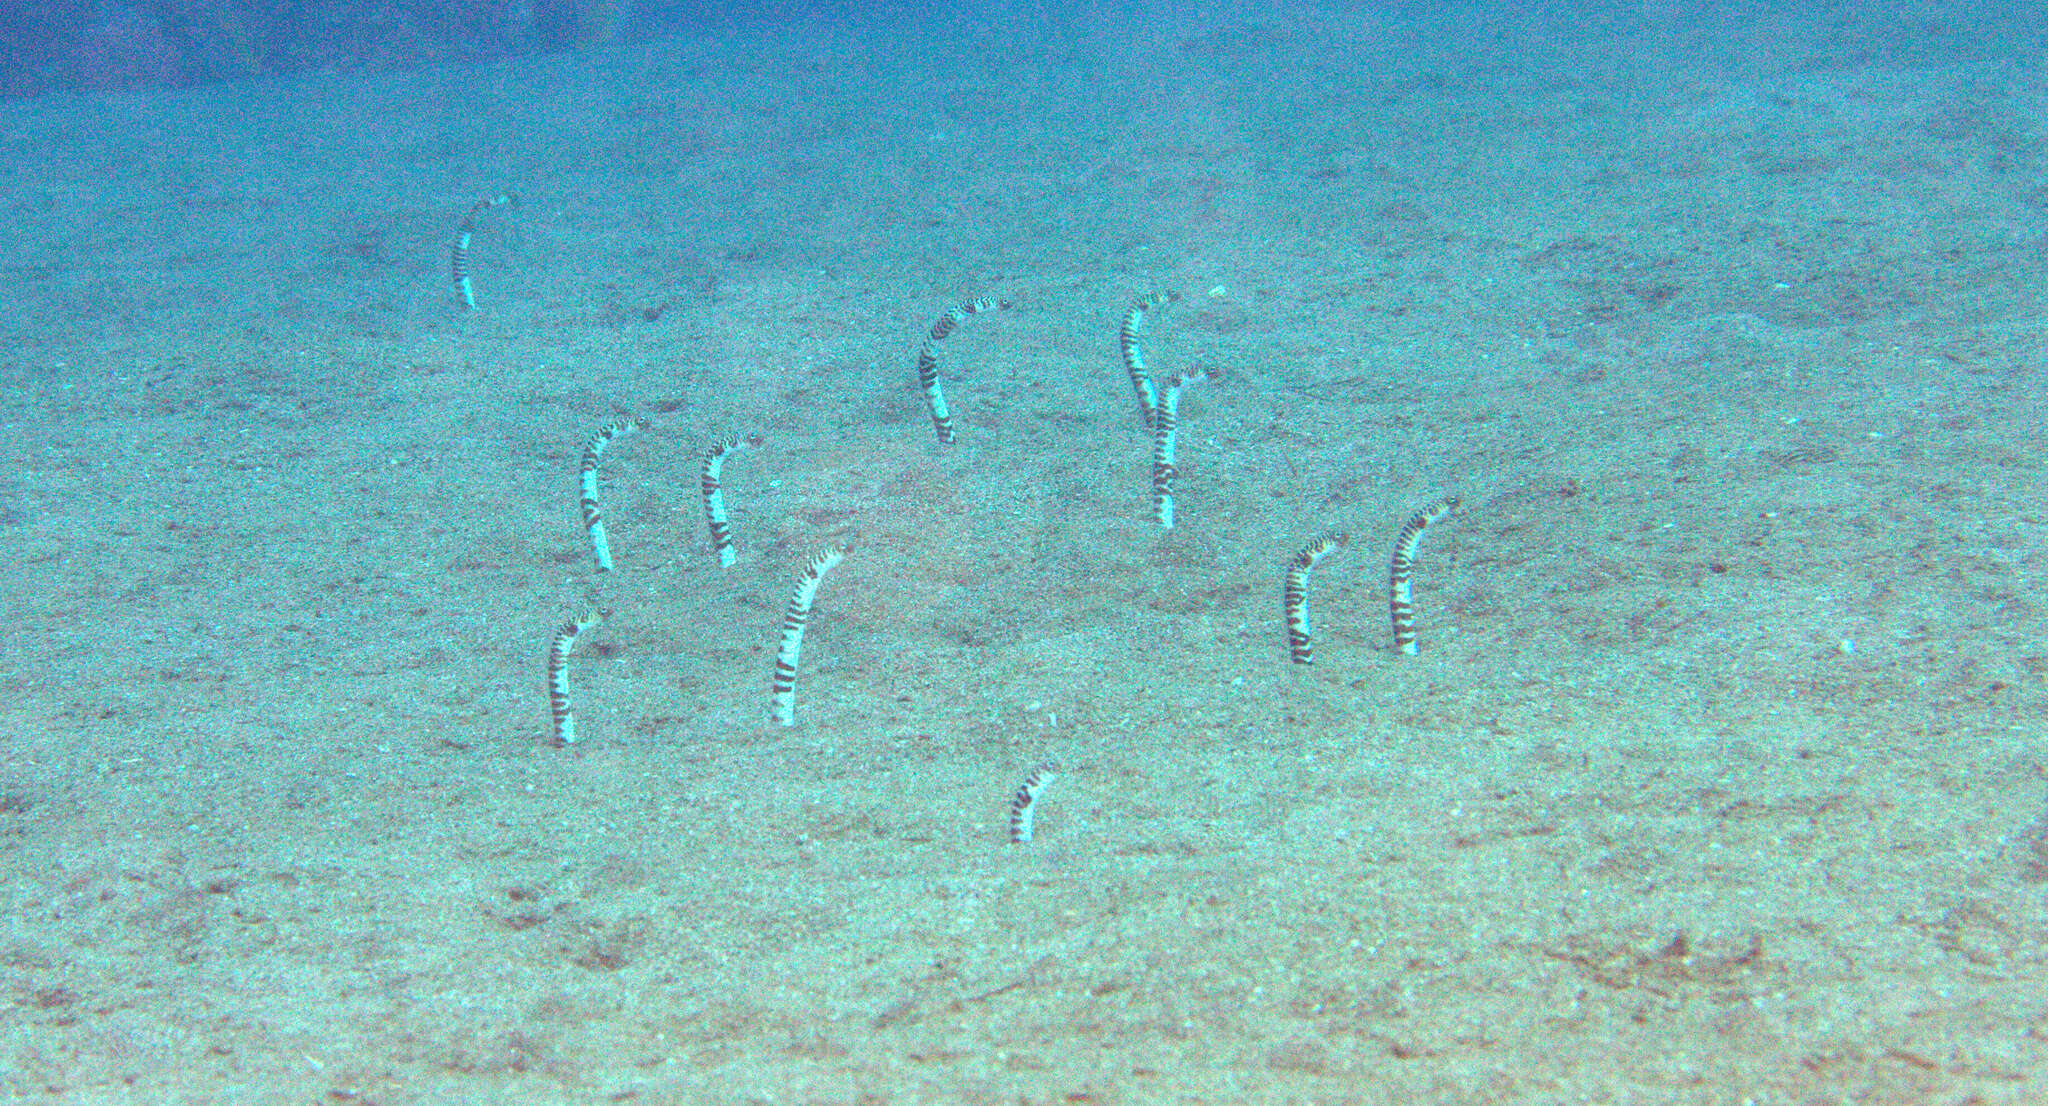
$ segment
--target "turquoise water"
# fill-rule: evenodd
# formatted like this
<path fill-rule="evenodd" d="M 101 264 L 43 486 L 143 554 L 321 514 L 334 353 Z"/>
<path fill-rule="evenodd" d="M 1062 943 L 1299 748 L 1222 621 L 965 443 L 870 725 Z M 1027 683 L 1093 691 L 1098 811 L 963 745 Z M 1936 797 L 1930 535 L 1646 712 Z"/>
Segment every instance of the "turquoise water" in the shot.
<path fill-rule="evenodd" d="M 2029 1102 L 2042 1096 L 2042 465 L 2043 85 L 2039 30 L 1957 7 L 1800 10 L 1650 4 L 1573 9 L 1186 6 L 884 13 L 627 11 L 600 42 L 548 11 L 485 10 L 505 32 L 464 52 L 362 53 L 265 76 L 218 52 L 109 88 L 54 60 L 1 108 L 3 527 L 16 550 L 5 598 L 0 833 L 11 1013 L 0 1035 L 0 1088 L 15 1098 L 87 1102 Z M 1131 306 L 1166 292 L 1141 336 L 1154 375 L 1213 373 L 1180 402 L 1172 530 L 1155 521 L 1153 452 L 1118 345 Z M 842 546 L 806 618 L 791 727 L 770 720 L 771 673 L 800 571 Z M 1450 494 L 1414 559 L 1417 655 L 1392 646 L 1387 571 L 1400 524 Z M 1343 532 L 1310 584 L 1314 665 L 1288 663 L 1282 573 L 1313 538 Z M 579 512 L 579 461 L 599 426 L 633 416 L 649 425 L 605 450 L 596 483 L 616 569 L 599 572 Z M 933 344 L 956 441 L 937 442 L 916 365 L 933 321 L 983 296 L 1010 300 Z M 554 634 L 594 605 L 609 610 L 565 662 L 578 741 L 552 747 L 547 658 Z M 698 498 L 707 451 L 758 434 L 722 467 L 736 563 L 719 565 Z M 1049 760 L 1028 843 L 1010 842 L 1013 792 Z M 449 268 L 467 212 L 470 309 Z"/>

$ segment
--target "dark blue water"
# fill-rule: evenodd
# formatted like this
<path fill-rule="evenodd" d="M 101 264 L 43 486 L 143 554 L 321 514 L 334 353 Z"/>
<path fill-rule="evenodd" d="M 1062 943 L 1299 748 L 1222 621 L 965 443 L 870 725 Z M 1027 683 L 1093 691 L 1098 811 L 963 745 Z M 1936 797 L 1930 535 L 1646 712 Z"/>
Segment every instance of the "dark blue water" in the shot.
<path fill-rule="evenodd" d="M 635 3 L 630 0 L 525 0 L 521 2 L 418 0 L 378 3 L 365 0 L 141 0 L 129 4 L 65 0 L 49 3 L 10 2 L 0 6 L 0 94 L 18 96 L 63 89 L 121 90 L 187 86 L 253 76 L 287 75 L 310 70 L 380 71 L 451 62 L 478 61 L 792 21 L 831 23 L 874 16 L 880 7 L 774 3 Z"/>
<path fill-rule="evenodd" d="M 625 44 L 667 37 L 811 27 L 825 33 L 859 26 L 903 39 L 905 52 L 917 52 L 920 40 L 970 26 L 991 29 L 1020 45 L 1039 39 L 1127 36 L 1135 40 L 1190 37 L 1272 13 L 1273 5 L 1156 0 L 1128 2 L 1009 0 L 947 5 L 689 0 L 388 0 L 133 0 L 11 0 L 0 6 L 0 96 L 25 96 L 66 89 L 117 90 L 182 87 L 255 76 L 282 76 L 309 71 L 376 72 Z M 1330 3 L 1307 5 L 1322 15 L 1371 21 L 1442 43 L 1535 58 L 1560 37 L 1641 35 L 1646 46 L 1738 60 L 1749 54 L 1795 46 L 1842 63 L 1916 64 L 2038 54 L 2048 29 L 2029 5 L 2014 3 L 1722 3 L 1688 0 L 1558 3 L 1472 0 L 1449 3 Z"/>

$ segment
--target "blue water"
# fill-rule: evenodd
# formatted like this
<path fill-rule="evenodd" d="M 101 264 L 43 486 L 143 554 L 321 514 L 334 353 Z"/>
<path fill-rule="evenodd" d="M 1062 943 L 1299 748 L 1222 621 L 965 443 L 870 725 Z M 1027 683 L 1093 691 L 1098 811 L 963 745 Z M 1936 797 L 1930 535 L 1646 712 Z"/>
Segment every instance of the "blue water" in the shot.
<path fill-rule="evenodd" d="M 665 3 L 624 0 L 353 3 L 346 0 L 252 3 L 235 0 L 66 1 L 8 4 L 0 13 L 0 95 L 32 95 L 65 89 L 163 89 L 310 71 L 385 72 L 427 65 L 467 63 L 690 36 L 782 29 L 828 33 L 859 29 L 918 50 L 921 37 L 977 26 L 1002 29 L 1010 39 L 1188 36 L 1277 13 L 1263 4 L 1201 2 L 889 4 L 772 2 Z M 2009 4 L 1707 3 L 1661 0 L 1638 3 L 1475 3 L 1333 4 L 1311 6 L 1311 11 L 1400 29 L 1433 46 L 1500 52 L 1504 63 L 1546 52 L 1562 41 L 1638 36 L 1648 52 L 1671 50 L 1731 65 L 1762 62 L 1798 49 L 1864 62 L 1922 64 L 2023 56 L 2039 48 L 2045 32 L 2034 14 Z"/>
<path fill-rule="evenodd" d="M 13 554 L 0 598 L 1 1091 L 37 1101 L 664 1102 L 2031 1102 L 2045 1098 L 2042 718 L 2048 714 L 2041 366 L 2048 357 L 2048 74 L 2039 15 L 2003 5 L 1740 4 L 268 5 L 210 2 L 0 7 L 0 526 Z M 788 727 L 769 724 L 771 673 L 803 566 L 824 548 L 847 550 L 814 593 Z M 1157 379 L 1190 376 L 1165 480 L 1120 348 L 1130 327 Z M 1391 642 L 1389 558 L 1404 519 L 1450 495 L 1412 564 L 1417 653 Z M 1308 584 L 1314 665 L 1288 662 L 1281 581 L 1299 549 L 1340 532 Z M 611 611 L 567 661 L 578 742 L 551 748 L 551 636 L 595 606 Z M 582 518 L 580 461 L 599 426 L 642 417 L 592 474 L 617 568 L 599 572 Z M 755 436 L 721 473 L 737 557 L 719 564 L 698 501 L 707 450 Z M 1011 798 L 1035 766 L 1057 762 L 1023 843 L 1010 842 Z M 919 354 L 933 355 L 957 440 L 936 441 Z M 983 297 L 1010 301 L 928 344 L 934 320 Z"/>

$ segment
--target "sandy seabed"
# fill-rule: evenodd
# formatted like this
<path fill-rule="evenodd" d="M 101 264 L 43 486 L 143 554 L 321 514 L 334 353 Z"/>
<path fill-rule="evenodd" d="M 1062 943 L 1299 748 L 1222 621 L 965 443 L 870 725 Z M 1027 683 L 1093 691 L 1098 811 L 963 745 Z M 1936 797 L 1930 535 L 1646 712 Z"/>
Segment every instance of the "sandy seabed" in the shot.
<path fill-rule="evenodd" d="M 5 619 L 0 1092 L 39 1101 L 191 1103 L 2023 1103 L 2048 1099 L 2044 405 L 2048 77 L 2037 58 L 1927 49 L 1908 57 L 1761 25 L 1690 37 L 1625 25 L 1452 42 L 1361 14 L 1313 10 L 1129 32 L 961 26 L 919 50 L 857 35 L 686 40 L 480 69 L 10 103 L 5 117 Z M 1167 290 L 1143 345 L 1156 373 L 1217 371 L 1183 401 L 1175 529 L 1152 520 L 1149 442 L 1118 355 L 1128 307 Z M 849 548 L 818 592 L 789 729 L 767 721 L 782 606 L 811 554 Z M 1462 506 L 1427 532 L 1415 569 L 1420 654 L 1393 651 L 1385 594 L 1394 532 L 1414 509 L 1453 493 Z M 577 463 L 598 425 L 635 415 L 651 426 L 605 453 L 601 486 L 617 571 L 599 576 L 577 515 Z M 971 317 L 938 347 L 959 440 L 936 443 L 914 369 L 922 333 L 947 307 L 995 294 L 1016 307 Z M 594 602 L 612 611 L 570 661 L 580 742 L 551 748 L 544 660 L 554 630 Z M 1351 536 L 1314 574 L 1315 665 L 1287 663 L 1281 571 L 1319 533 Z M 739 563 L 719 568 L 700 519 L 697 468 L 710 445 L 759 432 L 724 468 Z M 471 312 L 449 286 L 447 249 L 464 210 L 503 191 L 520 200 L 477 216 Z M 1009 793 L 1043 760 L 1060 762 L 1028 845 L 1008 842 Z"/>

